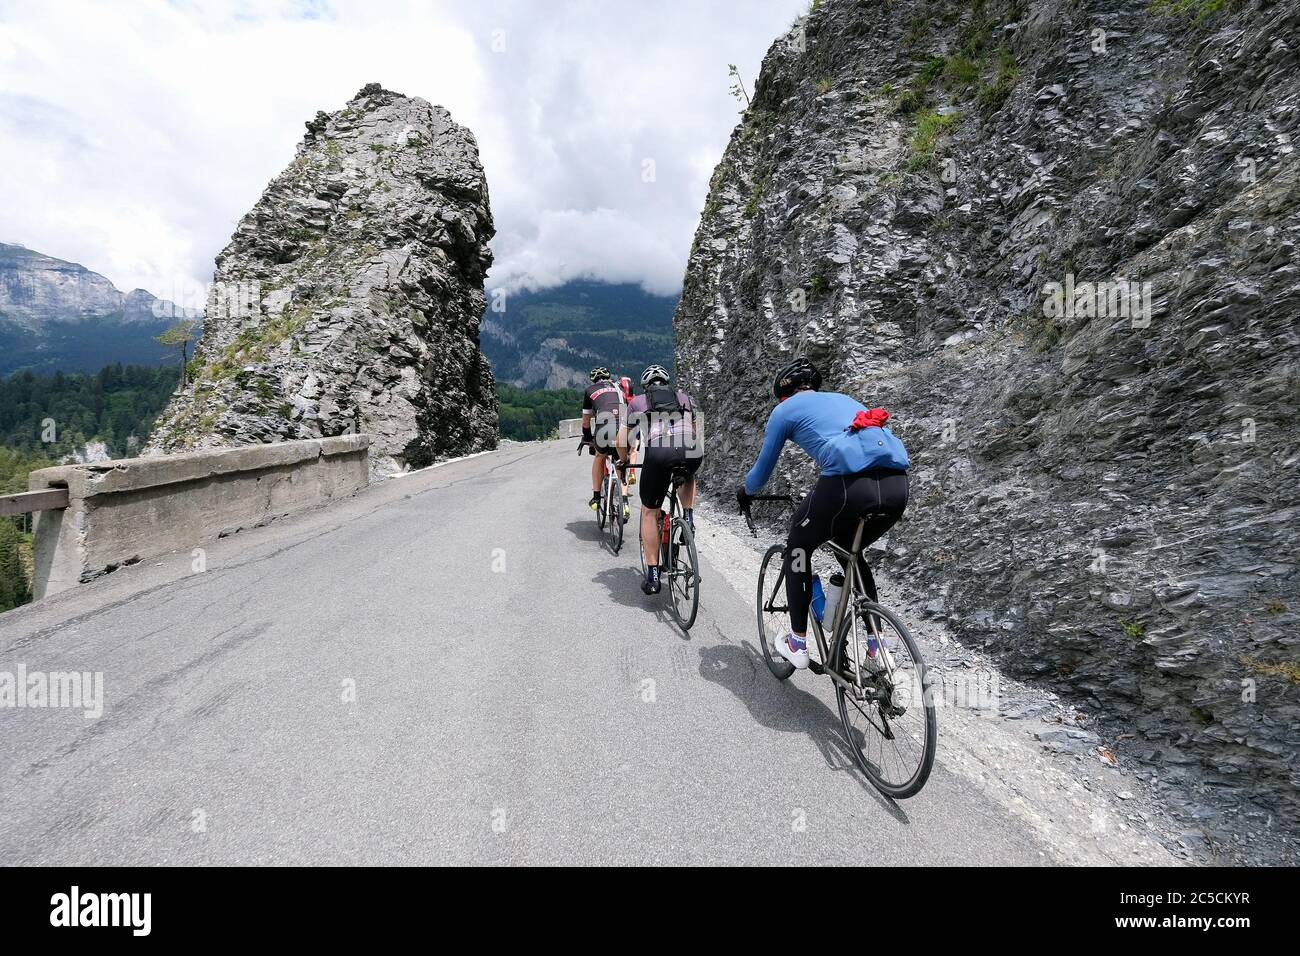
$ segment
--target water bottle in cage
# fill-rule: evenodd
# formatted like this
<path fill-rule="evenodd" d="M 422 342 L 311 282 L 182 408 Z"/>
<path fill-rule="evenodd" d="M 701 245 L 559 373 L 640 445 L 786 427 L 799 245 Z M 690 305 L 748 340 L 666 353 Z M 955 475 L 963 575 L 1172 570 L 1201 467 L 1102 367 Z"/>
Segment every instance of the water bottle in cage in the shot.
<path fill-rule="evenodd" d="M 819 575 L 814 574 L 812 581 L 812 587 L 811 608 L 814 616 L 819 623 L 823 621 L 823 617 L 826 605 L 826 595 Z"/>

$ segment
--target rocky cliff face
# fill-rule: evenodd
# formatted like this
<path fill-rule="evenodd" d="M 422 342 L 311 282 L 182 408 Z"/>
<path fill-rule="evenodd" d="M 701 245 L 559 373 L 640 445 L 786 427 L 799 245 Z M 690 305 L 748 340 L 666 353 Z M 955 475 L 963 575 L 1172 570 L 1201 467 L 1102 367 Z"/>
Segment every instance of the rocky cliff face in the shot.
<path fill-rule="evenodd" d="M 218 258 L 204 335 L 195 353 L 194 382 L 165 411 L 149 443 L 151 453 L 362 432 L 372 435 L 372 466 L 380 474 L 496 446 L 497 412 L 492 374 L 478 347 L 479 320 L 484 308 L 483 278 L 492 259 L 487 244 L 494 232 L 484 175 L 472 133 L 454 123 L 445 109 L 371 85 L 336 114 L 317 113 L 291 165 L 271 183 Z"/>
<path fill-rule="evenodd" d="M 43 322 L 51 320 L 73 320 L 93 316 L 105 316 L 122 309 L 123 297 L 109 280 L 76 264 L 66 262 L 17 246 L 0 244 L 0 311 L 10 323 L 35 332 Z"/>
<path fill-rule="evenodd" d="M 1300 665 L 1297 661 L 1300 354 L 1300 169 L 1293 142 L 1300 120 L 1300 2 L 1049 0 L 961 3 L 823 1 L 769 50 L 749 107 L 715 173 L 675 320 L 678 369 L 713 421 L 705 478 L 723 496 L 753 459 L 769 409 L 771 372 L 798 352 L 820 363 L 832 387 L 888 407 L 913 456 L 912 504 L 882 560 L 968 640 L 999 654 L 1011 672 L 1051 683 L 1100 715 L 1123 764 L 1150 775 L 1209 833 L 1275 829 L 1300 811 Z M 787 450 L 779 477 L 805 487 L 815 472 L 802 454 Z"/>
<path fill-rule="evenodd" d="M 0 315 L 9 323 L 27 331 L 39 333 L 45 324 L 51 322 L 74 322 L 110 317 L 120 321 L 154 323 L 179 317 L 197 318 L 198 314 L 161 300 L 141 288 L 123 294 L 106 278 L 78 264 L 64 261 L 22 247 L 0 243 Z"/>

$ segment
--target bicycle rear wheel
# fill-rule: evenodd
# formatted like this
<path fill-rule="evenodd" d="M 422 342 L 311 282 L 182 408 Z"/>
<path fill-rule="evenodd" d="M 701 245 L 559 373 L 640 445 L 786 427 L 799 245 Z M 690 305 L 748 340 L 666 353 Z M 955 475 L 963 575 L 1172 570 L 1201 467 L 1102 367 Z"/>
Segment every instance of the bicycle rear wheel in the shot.
<path fill-rule="evenodd" d="M 758 579 L 757 606 L 759 637 L 764 658 L 770 671 L 779 680 L 787 680 L 795 670 L 794 666 L 778 654 L 775 649 L 775 642 L 789 632 L 790 626 L 786 595 L 782 571 L 784 560 L 784 544 L 774 544 L 769 549 L 763 559 Z"/>
<path fill-rule="evenodd" d="M 902 621 L 889 610 L 865 599 L 859 602 L 855 626 L 844 625 L 845 635 L 840 641 L 841 672 L 852 682 L 856 671 L 861 668 L 864 699 L 859 700 L 854 693 L 837 683 L 837 699 L 844 732 L 860 769 L 882 793 L 899 800 L 914 795 L 922 789 L 932 769 L 937 745 L 937 723 L 932 690 L 925 662 L 912 635 Z M 893 661 L 893 673 L 886 675 L 879 649 L 874 657 L 868 654 L 869 642 L 868 621 L 875 621 L 878 634 Z"/>
<path fill-rule="evenodd" d="M 683 630 L 689 630 L 694 623 L 698 612 L 699 594 L 699 572 L 698 557 L 692 531 L 674 507 L 671 521 L 668 569 L 668 584 L 672 609 L 675 618 Z"/>
<path fill-rule="evenodd" d="M 615 477 L 611 476 L 607 480 L 607 489 L 605 497 L 608 504 L 605 528 L 609 545 L 613 554 L 617 555 L 620 551 L 624 535 L 623 498 L 621 487 Z"/>

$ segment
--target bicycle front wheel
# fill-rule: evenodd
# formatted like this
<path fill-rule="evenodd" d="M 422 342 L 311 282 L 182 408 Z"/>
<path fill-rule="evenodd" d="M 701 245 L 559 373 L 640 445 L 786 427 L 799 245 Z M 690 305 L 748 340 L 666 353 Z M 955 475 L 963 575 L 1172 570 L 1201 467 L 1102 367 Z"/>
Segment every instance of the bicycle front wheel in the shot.
<path fill-rule="evenodd" d="M 776 642 L 789 632 L 790 626 L 783 572 L 784 554 L 784 545 L 774 544 L 769 549 L 763 559 L 758 579 L 757 607 L 758 615 L 758 631 L 763 656 L 770 671 L 779 680 L 787 680 L 795 670 L 794 666 L 775 651 Z"/>
<path fill-rule="evenodd" d="M 638 540 L 637 547 L 641 568 L 641 576 L 644 581 L 647 568 L 645 553 L 644 520 L 638 520 Z M 638 514 L 639 519 L 644 519 L 644 508 Z"/>
<path fill-rule="evenodd" d="M 683 630 L 689 630 L 694 623 L 698 612 L 699 594 L 699 569 L 696 547 L 691 529 L 679 516 L 672 519 L 669 550 L 668 583 L 674 617 Z"/>
<path fill-rule="evenodd" d="M 855 674 L 861 672 L 861 695 L 837 683 L 837 700 L 843 728 L 858 766 L 883 794 L 899 800 L 920 792 L 932 770 L 937 744 L 937 723 L 933 695 L 925 662 L 911 633 L 895 614 L 877 604 L 864 600 L 858 606 L 857 627 L 848 627 L 841 643 L 842 674 L 856 683 Z M 878 643 L 874 655 L 870 653 L 872 635 L 883 644 L 893 662 L 892 672 L 886 667 Z M 869 621 L 875 623 L 872 632 L 868 632 Z"/>

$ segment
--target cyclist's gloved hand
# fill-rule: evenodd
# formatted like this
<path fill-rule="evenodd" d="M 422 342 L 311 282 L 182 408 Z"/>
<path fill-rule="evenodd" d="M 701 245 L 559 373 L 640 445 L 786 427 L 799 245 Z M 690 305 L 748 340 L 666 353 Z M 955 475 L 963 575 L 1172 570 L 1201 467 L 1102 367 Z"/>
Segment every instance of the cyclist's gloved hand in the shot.
<path fill-rule="evenodd" d="M 743 484 L 737 488 L 736 495 L 739 507 L 742 512 L 746 512 L 749 510 L 752 496 L 747 493 Z"/>

